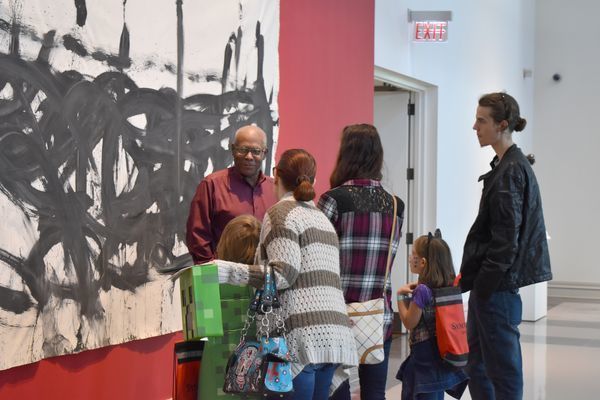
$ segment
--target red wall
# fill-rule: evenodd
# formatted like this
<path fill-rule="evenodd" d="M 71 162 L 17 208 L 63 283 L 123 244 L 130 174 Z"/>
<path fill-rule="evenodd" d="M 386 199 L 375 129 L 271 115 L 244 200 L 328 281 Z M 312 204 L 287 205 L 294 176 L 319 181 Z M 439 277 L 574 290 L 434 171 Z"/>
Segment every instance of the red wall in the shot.
<path fill-rule="evenodd" d="M 277 155 L 290 148 L 304 148 L 313 154 L 318 164 L 316 188 L 318 194 L 329 188 L 329 177 L 334 164 L 342 128 L 348 124 L 364 122 L 373 123 L 374 51 L 374 1 L 356 0 L 281 0 L 280 29 L 280 91 L 279 95 L 280 137 L 277 149 Z"/>
<path fill-rule="evenodd" d="M 335 160 L 341 129 L 347 124 L 373 121 L 374 0 L 281 0 L 280 19 L 280 83 L 279 104 L 280 126 L 277 154 L 281 154 L 285 149 L 301 147 L 312 153 L 318 162 L 317 193 L 328 189 L 328 179 Z M 51 358 L 32 364 L 0 372 L 0 399 L 25 399 L 43 398 L 47 400 L 86 399 L 166 399 L 171 397 L 173 343 L 181 339 L 181 334 L 172 334 L 84 352 L 80 354 Z"/>
<path fill-rule="evenodd" d="M 0 399 L 28 400 L 33 399 L 60 400 L 85 399 L 129 400 L 140 399 L 164 400 L 171 397 L 172 381 L 173 347 L 174 343 L 181 340 L 181 334 L 177 333 L 144 340 L 133 341 L 122 345 L 106 347 L 77 354 L 46 359 L 36 363 L 0 372 Z"/>

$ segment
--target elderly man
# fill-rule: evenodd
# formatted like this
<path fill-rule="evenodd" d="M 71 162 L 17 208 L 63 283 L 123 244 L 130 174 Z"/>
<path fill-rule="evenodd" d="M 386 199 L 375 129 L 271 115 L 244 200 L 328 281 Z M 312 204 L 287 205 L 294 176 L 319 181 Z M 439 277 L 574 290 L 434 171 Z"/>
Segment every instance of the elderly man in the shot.
<path fill-rule="evenodd" d="M 264 215 L 269 207 L 276 202 L 273 187 L 273 179 L 264 175 L 261 169 L 262 163 L 267 153 L 265 132 L 257 126 L 248 125 L 241 128 L 237 131 L 231 149 L 234 160 L 234 166 L 208 175 L 199 184 L 191 204 L 187 225 L 186 243 L 190 254 L 196 264 L 206 262 L 215 258 L 215 250 L 223 230 L 227 223 L 236 216 L 244 214 L 250 214 L 262 221 Z"/>

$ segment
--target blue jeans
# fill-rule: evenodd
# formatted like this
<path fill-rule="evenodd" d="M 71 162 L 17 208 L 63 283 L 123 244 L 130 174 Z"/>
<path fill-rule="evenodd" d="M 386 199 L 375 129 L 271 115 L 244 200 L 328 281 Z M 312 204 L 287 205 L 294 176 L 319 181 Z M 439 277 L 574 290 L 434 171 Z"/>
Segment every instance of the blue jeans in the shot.
<path fill-rule="evenodd" d="M 467 386 L 468 379 L 465 373 L 462 369 L 453 367 L 442 361 L 435 337 L 430 339 L 410 345 L 410 354 L 401 365 L 395 377 L 402 381 L 402 385 L 401 400 L 411 400 L 415 399 L 424 400 L 443 400 L 445 391 L 455 398 L 460 398 Z"/>
<path fill-rule="evenodd" d="M 385 393 L 388 368 L 389 356 L 392 341 L 391 337 L 384 342 L 384 350 L 385 358 L 381 363 L 375 364 L 361 364 L 359 367 L 359 374 L 361 395 L 361 399 L 376 400 L 385 400 Z M 351 400 L 349 382 L 345 381 L 336 391 L 331 398 L 333 400 Z"/>
<path fill-rule="evenodd" d="M 304 368 L 293 380 L 294 393 L 292 399 L 295 400 L 328 400 L 329 391 L 334 373 L 339 364 L 323 363 L 321 364 L 310 364 L 304 367 Z"/>
<path fill-rule="evenodd" d="M 416 395 L 416 399 L 419 400 L 444 400 L 444 391 L 439 391 L 441 392 L 424 393 L 420 393 Z"/>
<path fill-rule="evenodd" d="M 522 357 L 520 343 L 520 333 L 518 327 L 521 322 L 522 310 L 522 303 L 518 290 L 494 292 L 488 301 L 478 298 L 476 292 L 471 292 L 468 309 L 467 330 L 469 349 L 469 358 L 466 370 L 470 378 L 469 385 L 469 390 L 473 400 L 521 400 L 523 395 L 523 384 Z"/>

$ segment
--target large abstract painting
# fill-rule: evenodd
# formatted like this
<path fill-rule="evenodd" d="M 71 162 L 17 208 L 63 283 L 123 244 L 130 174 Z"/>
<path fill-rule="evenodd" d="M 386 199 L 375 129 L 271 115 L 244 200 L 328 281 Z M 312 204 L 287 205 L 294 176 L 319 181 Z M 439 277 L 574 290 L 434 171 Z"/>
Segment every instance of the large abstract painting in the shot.
<path fill-rule="evenodd" d="M 267 132 L 271 155 L 277 140 L 277 122 L 279 5 L 273 0 L 0 0 L 0 349 L 0 370 L 46 358 L 181 330 L 178 292 L 165 272 L 191 263 L 184 243 L 186 218 L 195 188 L 204 175 L 232 164 L 228 143 L 240 125 L 257 124 Z M 270 171 L 270 159 L 264 169 Z"/>

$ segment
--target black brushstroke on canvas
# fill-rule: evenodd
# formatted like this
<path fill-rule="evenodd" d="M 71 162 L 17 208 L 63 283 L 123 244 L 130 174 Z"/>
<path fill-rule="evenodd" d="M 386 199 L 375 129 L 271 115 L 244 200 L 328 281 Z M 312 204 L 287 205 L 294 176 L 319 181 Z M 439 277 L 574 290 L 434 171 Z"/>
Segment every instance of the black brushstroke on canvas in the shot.
<path fill-rule="evenodd" d="M 190 263 L 190 256 L 172 253 L 177 240 L 185 237 L 185 223 L 191 199 L 211 160 L 214 170 L 225 168 L 233 162 L 230 152 L 222 147 L 221 142 L 232 138 L 239 127 L 254 122 L 266 131 L 270 149 L 273 143 L 273 122 L 270 103 L 265 91 L 263 77 L 258 75 L 254 84 L 228 91 L 223 80 L 223 92 L 218 95 L 198 93 L 178 101 L 176 90 L 168 88 L 157 90 L 140 87 L 124 72 L 110 69 L 92 79 L 72 70 L 56 71 L 49 65 L 56 32 L 52 30 L 37 38 L 41 48 L 36 60 L 26 60 L 19 56 L 19 27 L 12 24 L 0 24 L 0 28 L 11 34 L 10 50 L 0 55 L 0 90 L 4 94 L 0 101 L 0 190 L 22 213 L 23 218 L 30 224 L 37 220 L 39 237 L 27 254 L 17 255 L 0 248 L 0 268 L 10 268 L 20 278 L 25 289 L 0 286 L 0 309 L 20 315 L 34 306 L 39 313 L 52 297 L 75 300 L 80 306 L 82 316 L 98 319 L 105 315 L 99 300 L 100 293 L 115 288 L 132 291 L 150 281 L 150 269 L 177 268 Z M 129 35 L 124 26 L 118 55 L 88 50 L 75 37 L 62 36 L 63 47 L 80 57 L 105 61 L 106 65 L 127 68 L 129 61 Z M 238 64 L 241 30 L 226 45 L 223 75 L 228 76 L 233 54 Z M 63 251 L 62 271 L 51 271 L 46 259 L 57 246 Z M 255 40 L 259 56 L 258 69 L 262 75 L 263 40 L 258 23 Z M 179 160 L 176 153 L 177 114 L 181 115 L 181 154 Z M 128 247 L 136 250 L 136 259 L 123 262 L 122 255 Z M 79 15 L 85 1 L 76 1 L 78 8 L 77 24 L 85 23 L 85 14 Z M 181 200 L 177 194 L 176 178 L 181 175 Z M 125 172 L 126 182 L 117 181 L 117 171 Z M 93 151 L 101 145 L 101 159 L 94 158 Z M 133 117 L 146 121 L 144 127 Z M 189 171 L 181 168 L 187 160 Z M 92 196 L 90 188 L 100 195 Z M 10 235 L 10 226 L 3 230 Z M 265 170 L 270 170 L 270 159 Z"/>
<path fill-rule="evenodd" d="M 18 56 L 20 52 L 20 43 L 21 25 L 16 15 L 13 15 L 13 19 L 10 25 L 10 31 L 11 37 L 9 47 L 9 54 L 13 55 Z"/>
<path fill-rule="evenodd" d="M 176 130 L 175 134 L 176 142 L 176 158 L 178 162 L 176 169 L 177 173 L 176 178 L 176 192 L 178 196 L 181 196 L 182 190 L 182 183 L 181 172 L 184 166 L 180 163 L 184 160 L 181 155 L 182 147 L 182 104 L 183 82 L 184 45 L 183 12 L 183 0 L 177 0 L 176 3 L 177 27 L 177 77 L 176 86 L 177 90 L 176 105 Z"/>
<path fill-rule="evenodd" d="M 62 36 L 63 41 L 63 45 L 67 50 L 71 51 L 80 57 L 84 57 L 88 56 L 88 52 L 84 45 L 82 44 L 80 40 L 76 38 L 69 34 L 66 34 Z"/>
<path fill-rule="evenodd" d="M 85 25 L 87 17 L 87 12 L 86 1 L 84 0 L 75 0 L 75 5 L 77 13 L 76 22 L 81 28 Z"/>

